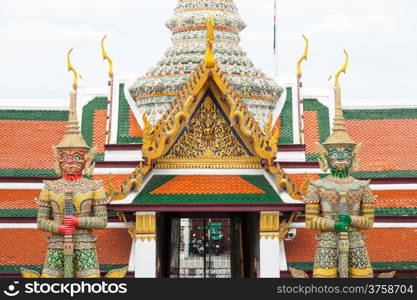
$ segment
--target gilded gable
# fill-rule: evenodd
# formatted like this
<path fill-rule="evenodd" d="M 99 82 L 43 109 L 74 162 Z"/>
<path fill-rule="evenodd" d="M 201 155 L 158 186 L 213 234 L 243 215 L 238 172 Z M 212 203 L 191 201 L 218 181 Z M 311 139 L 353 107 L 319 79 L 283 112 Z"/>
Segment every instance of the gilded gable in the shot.
<path fill-rule="evenodd" d="M 174 144 L 166 155 L 157 161 L 160 168 L 167 163 L 170 165 L 165 167 L 176 167 L 173 165 L 182 165 L 182 167 L 226 168 L 237 167 L 254 167 L 249 165 L 255 164 L 258 168 L 260 159 L 253 156 L 239 141 L 237 137 L 231 128 L 229 123 L 222 114 L 219 108 L 214 102 L 210 96 L 207 96 L 202 103 L 181 136 Z"/>

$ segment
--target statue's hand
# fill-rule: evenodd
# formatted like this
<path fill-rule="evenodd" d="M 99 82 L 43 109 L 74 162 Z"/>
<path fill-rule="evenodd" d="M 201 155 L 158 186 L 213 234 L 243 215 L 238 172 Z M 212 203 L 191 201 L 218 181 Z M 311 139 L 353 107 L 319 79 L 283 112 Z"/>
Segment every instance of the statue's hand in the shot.
<path fill-rule="evenodd" d="M 58 231 L 60 234 L 67 235 L 73 235 L 76 229 L 74 226 L 60 225 L 58 227 Z"/>
<path fill-rule="evenodd" d="M 63 224 L 67 226 L 78 227 L 80 222 L 78 218 L 73 216 L 65 216 L 64 215 Z"/>
<path fill-rule="evenodd" d="M 343 222 L 338 222 L 334 224 L 334 230 L 340 232 L 348 232 L 349 226 L 347 223 Z"/>
<path fill-rule="evenodd" d="M 350 223 L 351 225 L 352 220 L 350 216 L 349 215 L 345 215 L 342 214 L 338 215 L 338 222 L 340 222 L 347 223 L 349 227 Z"/>

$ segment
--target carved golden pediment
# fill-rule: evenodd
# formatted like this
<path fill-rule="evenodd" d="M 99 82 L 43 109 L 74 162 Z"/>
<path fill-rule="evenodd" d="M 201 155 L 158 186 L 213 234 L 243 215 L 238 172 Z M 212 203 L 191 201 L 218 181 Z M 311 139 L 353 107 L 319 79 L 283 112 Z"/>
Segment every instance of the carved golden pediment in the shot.
<path fill-rule="evenodd" d="M 161 168 L 244 168 L 260 168 L 260 158 L 252 156 L 239 141 L 233 132 L 230 125 L 223 116 L 211 97 L 207 96 L 193 118 L 188 125 L 183 134 L 171 148 L 167 154 L 158 160 L 158 167 Z"/>

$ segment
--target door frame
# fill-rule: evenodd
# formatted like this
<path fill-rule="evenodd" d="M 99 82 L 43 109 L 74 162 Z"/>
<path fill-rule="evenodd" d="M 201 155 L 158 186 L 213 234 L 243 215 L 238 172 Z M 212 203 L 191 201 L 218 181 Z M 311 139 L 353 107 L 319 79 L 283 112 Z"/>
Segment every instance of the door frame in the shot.
<path fill-rule="evenodd" d="M 194 219 L 192 218 L 205 219 L 225 218 L 230 219 L 231 256 L 232 278 L 257 278 L 259 273 L 259 259 L 260 247 L 259 220 L 260 212 L 240 212 L 236 213 L 222 212 L 215 212 L 211 213 L 203 212 L 170 212 L 162 213 L 156 215 L 156 225 L 157 273 L 158 278 L 170 278 L 170 266 L 172 222 L 175 218 L 179 219 L 183 218 Z M 235 226 L 234 230 L 231 226 Z"/>

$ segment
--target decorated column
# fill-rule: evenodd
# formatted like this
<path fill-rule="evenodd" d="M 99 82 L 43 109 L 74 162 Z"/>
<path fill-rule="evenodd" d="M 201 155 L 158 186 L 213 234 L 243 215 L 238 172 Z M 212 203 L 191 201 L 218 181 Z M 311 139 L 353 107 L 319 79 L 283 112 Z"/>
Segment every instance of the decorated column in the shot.
<path fill-rule="evenodd" d="M 155 213 L 149 212 L 137 212 L 136 215 L 135 243 L 134 252 L 135 250 L 135 278 L 156 278 L 156 220 Z"/>
<path fill-rule="evenodd" d="M 280 239 L 279 212 L 262 212 L 260 219 L 260 278 L 280 278 Z"/>

